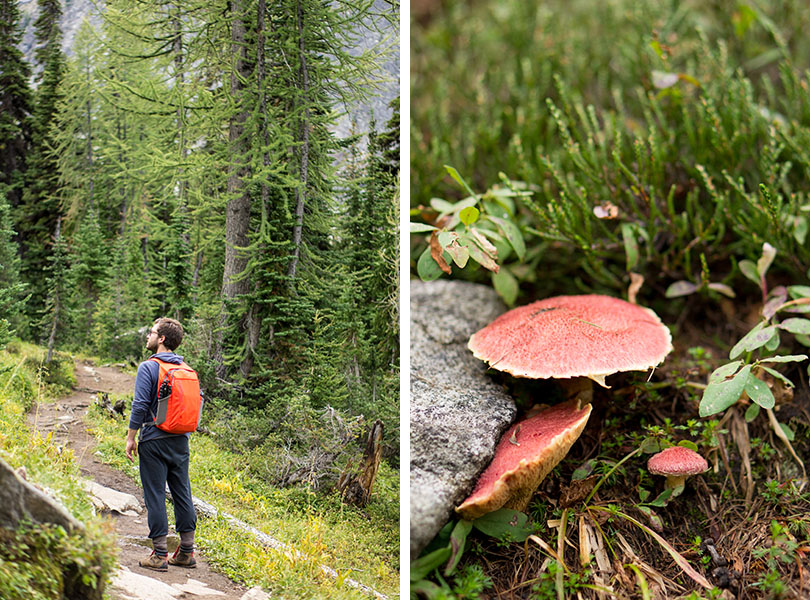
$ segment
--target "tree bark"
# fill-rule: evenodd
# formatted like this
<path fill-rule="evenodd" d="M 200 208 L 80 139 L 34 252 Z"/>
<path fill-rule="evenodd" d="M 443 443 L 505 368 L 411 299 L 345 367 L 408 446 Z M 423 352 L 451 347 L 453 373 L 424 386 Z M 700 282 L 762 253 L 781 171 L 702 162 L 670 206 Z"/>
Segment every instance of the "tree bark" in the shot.
<path fill-rule="evenodd" d="M 267 104 L 265 85 L 266 72 L 265 55 L 265 28 L 266 0 L 258 0 L 257 7 L 257 43 L 256 82 L 260 106 L 261 118 L 259 122 L 260 136 L 264 146 L 263 153 L 263 164 L 266 168 L 270 164 L 269 147 L 269 136 Z M 260 337 L 260 322 L 254 305 L 245 316 L 245 328 L 247 336 L 247 349 L 246 354 L 240 366 L 241 377 L 248 378 L 254 363 L 254 353 Z M 266 208 L 269 200 L 269 189 L 263 177 L 260 188 L 262 207 Z"/>
<path fill-rule="evenodd" d="M 373 485 L 378 471 L 382 453 L 382 441 L 384 430 L 382 422 L 377 419 L 369 432 L 362 462 L 359 472 L 350 473 L 351 462 L 340 476 L 338 488 L 342 495 L 344 501 L 359 507 L 363 507 L 368 503 Z"/>
<path fill-rule="evenodd" d="M 245 107 L 245 82 L 248 78 L 245 17 L 243 0 L 231 0 L 231 10 L 233 17 L 231 29 L 232 39 L 231 49 L 233 61 L 230 84 L 230 91 L 234 105 L 239 106 L 239 110 L 231 116 L 229 126 L 229 142 L 232 157 L 227 184 L 228 201 L 226 209 L 226 242 L 222 289 L 222 298 L 227 301 L 247 292 L 249 283 L 246 277 L 239 277 L 244 273 L 248 260 L 245 249 L 248 244 L 250 213 L 250 197 L 245 187 L 244 179 L 247 173 L 247 145 L 244 134 L 248 113 Z M 218 329 L 214 356 L 216 376 L 223 377 L 225 372 L 222 345 L 222 330 L 227 320 L 227 308 L 223 306 Z"/>
<path fill-rule="evenodd" d="M 50 364 L 52 360 L 53 351 L 55 343 L 55 338 L 59 320 L 61 307 L 60 305 L 59 290 L 57 289 L 55 298 L 54 299 L 54 310 L 53 319 L 49 336 L 47 350 L 46 364 Z M 61 213 L 57 218 L 55 233 L 55 239 L 58 244 L 61 233 L 61 222 L 62 218 Z"/>
<path fill-rule="evenodd" d="M 226 210 L 226 250 L 222 293 L 225 298 L 230 299 L 246 292 L 248 288 L 247 281 L 239 277 L 244 271 L 247 264 L 247 254 L 244 249 L 248 243 L 250 208 L 250 195 L 246 192 L 244 179 L 248 169 L 245 163 L 247 159 L 247 146 L 244 134 L 248 113 L 244 106 L 245 82 L 248 78 L 245 40 L 246 34 L 243 0 L 233 0 L 232 45 L 233 68 L 231 75 L 230 89 L 233 103 L 241 109 L 230 118 L 229 131 L 229 145 L 233 150 L 227 185 L 229 199 Z"/>
<path fill-rule="evenodd" d="M 300 66 L 299 71 L 301 90 L 303 97 L 303 114 L 299 126 L 299 185 L 296 191 L 296 199 L 295 224 L 293 234 L 293 253 L 288 270 L 290 281 L 289 285 L 293 288 L 298 266 L 302 241 L 303 218 L 307 197 L 310 122 L 309 124 L 309 77 L 306 56 L 306 46 L 304 38 L 303 11 L 300 0 L 297 4 L 297 21 L 299 40 Z"/>

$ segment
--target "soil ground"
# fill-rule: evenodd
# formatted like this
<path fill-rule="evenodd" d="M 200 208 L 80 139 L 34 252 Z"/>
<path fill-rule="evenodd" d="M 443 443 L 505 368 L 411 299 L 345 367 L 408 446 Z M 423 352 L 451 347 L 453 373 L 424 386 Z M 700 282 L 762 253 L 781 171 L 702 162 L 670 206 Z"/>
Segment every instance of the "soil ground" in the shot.
<path fill-rule="evenodd" d="M 104 392 L 115 394 L 131 392 L 134 385 L 134 377 L 113 366 L 96 366 L 88 362 L 77 361 L 75 371 L 77 383 L 71 394 L 54 402 L 39 405 L 28 415 L 29 425 L 45 436 L 53 430 L 53 442 L 58 445 L 66 445 L 73 450 L 81 469 L 82 475 L 106 487 L 132 495 L 138 499 L 141 510 L 138 516 L 128 516 L 114 512 L 108 516 L 113 520 L 118 539 L 120 565 L 126 576 L 118 581 L 128 587 L 125 591 L 114 586 L 108 591 L 114 600 L 147 599 L 154 600 L 159 592 L 145 589 L 144 594 L 135 596 L 134 582 L 140 578 L 130 576 L 127 572 L 151 578 L 175 588 L 192 585 L 196 590 L 177 593 L 176 598 L 218 598 L 222 600 L 239 600 L 245 593 L 245 589 L 212 569 L 205 556 L 196 551 L 197 569 L 169 568 L 169 572 L 157 572 L 140 567 L 137 562 L 151 553 L 151 543 L 147 536 L 148 530 L 141 489 L 127 475 L 102 463 L 95 454 L 95 439 L 88 433 L 84 417 L 97 394 Z M 174 550 L 177 538 L 170 534 L 169 545 L 170 552 Z M 172 517 L 170 510 L 169 519 L 171 525 Z M 122 448 L 126 442 L 121 439 Z"/>

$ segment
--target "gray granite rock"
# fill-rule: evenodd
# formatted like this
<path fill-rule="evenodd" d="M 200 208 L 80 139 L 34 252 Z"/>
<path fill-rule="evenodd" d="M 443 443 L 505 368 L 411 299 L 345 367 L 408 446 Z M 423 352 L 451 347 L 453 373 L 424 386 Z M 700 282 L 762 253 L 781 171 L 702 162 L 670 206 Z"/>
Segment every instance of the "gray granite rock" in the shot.
<path fill-rule="evenodd" d="M 101 485 L 92 480 L 82 480 L 81 485 L 90 496 L 93 503 L 96 508 L 103 511 L 107 510 L 130 516 L 137 516 L 142 511 L 139 502 L 133 495 L 121 492 Z"/>
<path fill-rule="evenodd" d="M 485 364 L 473 356 L 466 346 L 470 336 L 505 311 L 505 306 L 490 287 L 459 281 L 440 280 L 432 282 L 410 281 L 410 458 L 410 556 L 414 559 L 449 519 L 454 509 L 471 491 L 480 473 L 491 461 L 497 441 L 516 416 L 514 401 L 487 376 Z"/>
<path fill-rule="evenodd" d="M 67 532 L 80 531 L 84 529 L 83 525 L 78 521 L 58 502 L 28 482 L 21 479 L 10 465 L 0 458 L 0 522 L 14 529 L 21 520 L 28 519 L 36 523 L 61 525 Z"/>

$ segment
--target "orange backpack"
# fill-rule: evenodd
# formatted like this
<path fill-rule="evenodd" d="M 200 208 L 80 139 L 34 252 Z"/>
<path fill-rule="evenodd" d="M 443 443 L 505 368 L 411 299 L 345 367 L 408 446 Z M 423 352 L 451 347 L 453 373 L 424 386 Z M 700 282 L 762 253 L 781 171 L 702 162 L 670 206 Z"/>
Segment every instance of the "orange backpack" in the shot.
<path fill-rule="evenodd" d="M 180 434 L 196 431 L 201 415 L 203 402 L 197 373 L 184 362 L 180 364 L 169 363 L 153 357 L 149 359 L 159 363 L 158 396 L 158 404 L 157 413 L 153 415 L 154 423 L 158 428 L 169 433 Z"/>

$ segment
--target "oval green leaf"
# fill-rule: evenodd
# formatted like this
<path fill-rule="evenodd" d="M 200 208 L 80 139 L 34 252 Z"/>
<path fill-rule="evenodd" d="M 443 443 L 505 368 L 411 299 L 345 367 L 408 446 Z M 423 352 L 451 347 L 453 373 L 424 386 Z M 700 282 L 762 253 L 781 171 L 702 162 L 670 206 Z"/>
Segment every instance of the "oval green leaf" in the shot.
<path fill-rule="evenodd" d="M 738 264 L 740 270 L 744 276 L 759 286 L 761 285 L 761 279 L 755 263 L 751 260 L 743 259 Z"/>
<path fill-rule="evenodd" d="M 459 236 L 458 233 L 451 231 L 441 231 L 437 236 L 439 243 L 443 249 L 446 249 L 453 241 L 458 239 Z"/>
<path fill-rule="evenodd" d="M 764 358 L 759 360 L 758 362 L 763 363 L 775 363 L 800 362 L 807 359 L 808 355 L 800 354 L 798 355 L 779 355 L 771 357 Z"/>
<path fill-rule="evenodd" d="M 446 214 L 454 212 L 455 208 L 454 204 L 450 202 L 443 199 L 437 198 L 431 198 L 430 202 L 430 206 L 441 214 Z"/>
<path fill-rule="evenodd" d="M 800 318 L 788 318 L 779 324 L 779 328 L 794 334 L 801 334 L 806 335 L 810 334 L 810 319 Z"/>
<path fill-rule="evenodd" d="M 431 255 L 430 248 L 427 248 L 422 254 L 418 260 L 417 265 L 417 273 L 422 281 L 432 281 L 437 279 L 442 276 L 443 272 Z"/>
<path fill-rule="evenodd" d="M 459 213 L 459 217 L 462 222 L 465 226 L 469 226 L 477 221 L 480 215 L 480 211 L 476 207 L 472 206 L 467 207 L 462 209 Z"/>
<path fill-rule="evenodd" d="M 683 296 L 693 293 L 699 289 L 697 285 L 689 281 L 681 280 L 673 283 L 666 289 L 665 295 L 667 298 L 671 298 Z"/>
<path fill-rule="evenodd" d="M 437 230 L 438 228 L 429 224 L 409 222 L 410 229 L 410 233 L 420 233 Z"/>
<path fill-rule="evenodd" d="M 779 330 L 775 329 L 770 339 L 765 343 L 764 348 L 769 352 L 775 352 L 779 348 L 780 342 Z"/>
<path fill-rule="evenodd" d="M 791 381 L 781 373 L 769 367 L 759 364 L 759 368 L 760 368 L 767 372 L 775 378 L 780 380 L 787 386 L 792 388 L 794 385 L 792 381 Z M 775 358 L 781 358 L 779 357 L 773 357 L 766 360 L 771 361 Z"/>
<path fill-rule="evenodd" d="M 705 390 L 699 406 L 699 413 L 701 417 L 709 416 L 723 411 L 736 403 L 744 390 L 751 371 L 751 365 L 745 365 L 733 378 L 721 381 L 710 383 Z"/>
<path fill-rule="evenodd" d="M 526 514 L 512 509 L 502 508 L 472 521 L 473 526 L 485 534 L 503 541 L 508 541 L 523 542 L 533 532 L 533 528 L 528 525 L 528 518 Z"/>
<path fill-rule="evenodd" d="M 521 262 L 525 258 L 526 248 L 524 238 L 518 226 L 511 221 L 495 217 L 490 217 L 490 220 L 495 223 L 511 245 Z"/>
<path fill-rule="evenodd" d="M 720 382 L 725 380 L 736 372 L 743 363 L 740 359 L 731 363 L 728 363 L 719 367 L 710 374 L 708 383 L 711 384 Z"/>
<path fill-rule="evenodd" d="M 748 378 L 745 386 L 745 390 L 751 400 L 763 408 L 768 409 L 772 408 L 775 404 L 775 399 L 768 385 L 763 381 L 753 376 Z"/>
<path fill-rule="evenodd" d="M 517 298 L 519 290 L 519 285 L 517 280 L 507 268 L 502 268 L 492 274 L 492 280 L 494 288 L 508 306 L 513 306 Z"/>
<path fill-rule="evenodd" d="M 468 247 L 459 245 L 457 241 L 450 245 L 445 249 L 446 253 L 450 255 L 454 263 L 463 269 L 467 264 L 470 255 Z"/>
<path fill-rule="evenodd" d="M 775 326 L 764 327 L 765 322 L 763 321 L 746 334 L 732 349 L 729 354 L 729 358 L 733 360 L 745 352 L 749 352 L 764 346 L 772 337 L 775 330 Z"/>
<path fill-rule="evenodd" d="M 719 283 L 709 283 L 708 288 L 712 290 L 720 293 L 730 298 L 735 298 L 736 295 L 733 289 L 729 286 L 725 284 Z"/>
<path fill-rule="evenodd" d="M 796 299 L 801 298 L 810 297 L 810 286 L 798 285 L 794 285 L 792 286 L 788 286 L 787 289 L 788 293 L 792 299 Z"/>

